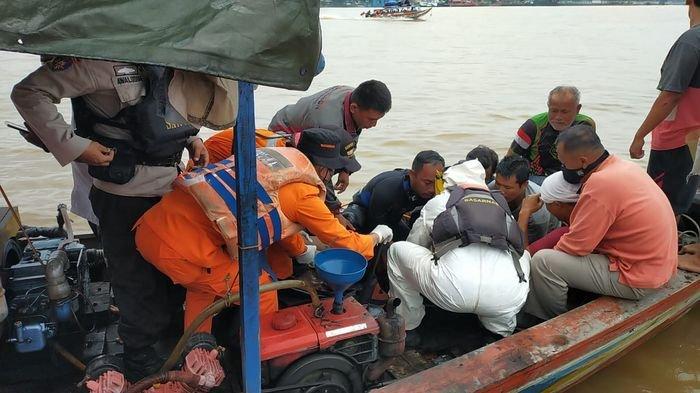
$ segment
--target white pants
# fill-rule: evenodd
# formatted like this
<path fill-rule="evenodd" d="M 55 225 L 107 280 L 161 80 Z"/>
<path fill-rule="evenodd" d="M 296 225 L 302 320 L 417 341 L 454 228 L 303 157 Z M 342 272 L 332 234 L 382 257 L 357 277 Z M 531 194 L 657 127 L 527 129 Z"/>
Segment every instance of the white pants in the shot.
<path fill-rule="evenodd" d="M 424 247 L 408 242 L 396 242 L 390 248 L 388 254 L 388 274 L 390 282 L 390 296 L 402 299 L 397 312 L 405 318 L 407 331 L 419 326 L 425 314 L 421 293 L 438 307 L 448 311 L 460 313 L 476 313 L 485 328 L 497 334 L 504 336 L 510 335 L 515 328 L 516 322 L 515 316 L 525 302 L 528 292 L 528 282 L 520 283 L 509 252 L 481 244 L 473 244 L 450 251 L 435 263 L 431 251 Z M 529 280 L 530 264 L 530 254 L 526 252 L 519 261 L 526 276 Z"/>

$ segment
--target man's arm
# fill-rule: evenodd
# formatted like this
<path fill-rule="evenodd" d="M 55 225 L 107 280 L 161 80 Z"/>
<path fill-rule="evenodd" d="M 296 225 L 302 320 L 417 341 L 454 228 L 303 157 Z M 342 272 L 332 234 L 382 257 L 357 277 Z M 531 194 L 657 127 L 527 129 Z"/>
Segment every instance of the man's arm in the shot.
<path fill-rule="evenodd" d="M 393 230 L 396 226 L 396 222 L 401 219 L 401 214 L 396 218 L 396 212 L 393 211 L 393 197 L 390 193 L 391 190 L 387 190 L 381 182 L 375 186 L 371 194 L 367 211 L 367 224 L 368 228 L 372 228 L 378 225 L 382 224 L 390 226 Z"/>
<path fill-rule="evenodd" d="M 517 154 L 529 160 L 529 151 L 536 134 L 536 125 L 532 119 L 528 119 L 518 130 L 514 139 L 506 155 L 508 156 Z"/>
<path fill-rule="evenodd" d="M 323 200 L 318 197 L 318 191 L 316 187 L 300 183 L 294 183 L 282 187 L 279 194 L 282 211 L 290 220 L 303 226 L 316 236 L 324 243 L 334 247 L 347 248 L 359 252 L 368 259 L 372 257 L 378 237 L 374 234 L 363 235 L 347 230 L 328 209 Z"/>
<path fill-rule="evenodd" d="M 629 149 L 630 157 L 638 159 L 643 157 L 644 137 L 653 131 L 662 121 L 666 119 L 679 102 L 683 93 L 687 90 L 700 63 L 700 50 L 693 45 L 684 42 L 683 35 L 674 45 L 669 52 L 662 66 L 660 82 L 657 88 L 660 92 L 645 119 L 635 134 Z"/>
<path fill-rule="evenodd" d="M 429 200 L 422 209 L 419 217 L 414 223 L 408 236 L 407 241 L 427 248 L 431 246 L 432 241 L 431 234 L 435 218 L 445 210 L 447 202 L 449 198 L 449 193 L 445 192 Z"/>
<path fill-rule="evenodd" d="M 52 62 L 39 68 L 16 85 L 12 90 L 11 98 L 19 113 L 55 157 L 62 167 L 75 160 L 85 152 L 91 144 L 90 140 L 74 134 L 72 128 L 64 119 L 55 105 L 63 98 L 72 98 L 88 94 L 101 89 L 90 69 L 90 65 L 83 60 L 65 59 L 62 68 Z"/>
<path fill-rule="evenodd" d="M 644 155 L 644 138 L 665 119 L 666 119 L 679 102 L 682 94 L 668 91 L 661 91 L 657 97 L 645 119 L 635 134 L 632 142 L 629 148 L 630 157 L 634 159 L 641 159 Z"/>

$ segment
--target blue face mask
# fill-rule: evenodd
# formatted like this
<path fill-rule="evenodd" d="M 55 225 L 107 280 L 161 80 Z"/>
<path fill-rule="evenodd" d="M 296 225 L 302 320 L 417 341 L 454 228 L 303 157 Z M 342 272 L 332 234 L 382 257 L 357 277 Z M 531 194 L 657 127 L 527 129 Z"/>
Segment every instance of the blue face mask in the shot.
<path fill-rule="evenodd" d="M 601 164 L 605 159 L 609 157 L 607 149 L 601 156 L 588 166 L 585 168 L 573 169 L 569 169 L 562 165 L 562 172 L 564 180 L 572 184 L 580 184 L 583 179 L 587 174 L 591 172 Z"/>

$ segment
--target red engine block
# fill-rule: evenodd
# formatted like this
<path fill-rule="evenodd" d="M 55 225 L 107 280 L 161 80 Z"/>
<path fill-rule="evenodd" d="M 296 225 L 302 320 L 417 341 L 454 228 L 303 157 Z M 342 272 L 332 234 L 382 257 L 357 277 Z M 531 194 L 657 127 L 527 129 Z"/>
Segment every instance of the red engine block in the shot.
<path fill-rule="evenodd" d="M 325 349 L 340 341 L 366 334 L 371 334 L 375 335 L 379 333 L 379 327 L 375 319 L 368 313 L 366 309 L 353 298 L 345 298 L 344 303 L 344 311 L 341 315 L 331 313 L 333 298 L 323 300 L 324 312 L 320 318 L 315 317 L 313 307 L 309 304 L 292 307 L 280 310 L 274 313 L 261 316 L 261 328 L 260 332 L 261 346 L 261 361 L 270 360 L 278 367 L 286 366 L 303 355 Z"/>

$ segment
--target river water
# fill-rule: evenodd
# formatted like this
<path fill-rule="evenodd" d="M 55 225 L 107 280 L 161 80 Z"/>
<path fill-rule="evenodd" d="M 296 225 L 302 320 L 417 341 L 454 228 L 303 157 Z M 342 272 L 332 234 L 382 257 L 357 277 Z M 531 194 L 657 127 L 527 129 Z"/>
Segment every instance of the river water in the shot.
<path fill-rule="evenodd" d="M 450 163 L 463 158 L 472 147 L 481 143 L 492 147 L 502 156 L 510 145 L 515 131 L 529 116 L 545 111 L 547 92 L 557 84 L 574 84 L 582 91 L 582 112 L 595 118 L 604 145 L 613 153 L 625 156 L 631 137 L 641 123 L 655 97 L 660 65 L 674 40 L 689 27 L 686 6 L 626 7 L 511 7 L 437 8 L 424 22 L 368 20 L 360 16 L 361 9 L 322 9 L 323 47 L 327 69 L 312 82 L 311 93 L 336 84 L 356 85 L 367 79 L 383 80 L 393 93 L 393 108 L 376 128 L 363 132 L 357 154 L 364 168 L 351 178 L 351 186 L 340 198 L 348 201 L 350 194 L 377 173 L 392 168 L 409 166 L 415 154 L 422 149 L 438 150 Z M 575 389 L 579 392 L 700 392 L 700 312 L 696 309 L 668 330 Z M 53 158 L 26 143 L 15 131 L 4 129 L 0 183 L 20 210 L 24 221 L 35 225 L 51 225 L 57 202 L 69 204 L 72 181 L 69 167 L 61 168 Z M 13 85 L 39 64 L 36 56 L 0 52 L 0 121 L 22 122 L 8 98 Z M 265 127 L 276 110 L 307 93 L 260 87 L 256 92 L 256 118 L 258 127 Z M 87 225 L 77 217 L 75 227 L 87 232 Z M 60 106 L 63 113 L 70 113 L 66 100 Z"/>

